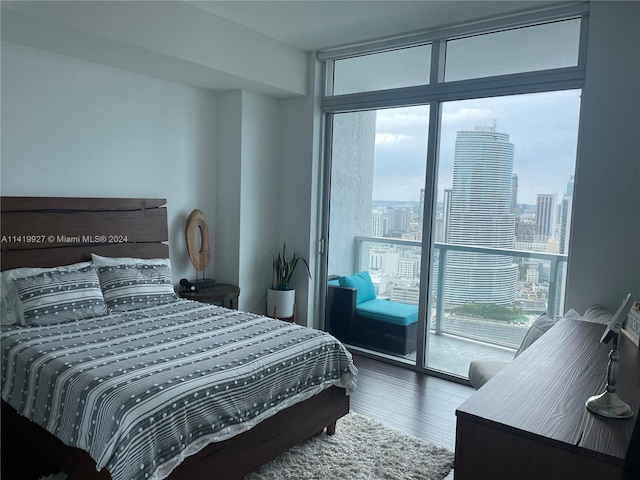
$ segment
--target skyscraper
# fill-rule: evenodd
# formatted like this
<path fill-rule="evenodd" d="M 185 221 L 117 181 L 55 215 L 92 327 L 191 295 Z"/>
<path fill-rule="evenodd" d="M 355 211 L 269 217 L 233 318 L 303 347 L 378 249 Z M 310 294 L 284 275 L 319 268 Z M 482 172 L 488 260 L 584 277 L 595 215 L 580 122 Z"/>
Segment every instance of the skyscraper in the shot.
<path fill-rule="evenodd" d="M 572 175 L 567 185 L 567 189 L 562 201 L 562 207 L 560 223 L 560 253 L 564 254 L 568 253 L 569 234 L 569 230 L 571 222 L 572 204 L 572 200 L 574 184 L 574 176 Z"/>
<path fill-rule="evenodd" d="M 453 179 L 447 237 L 448 243 L 508 249 L 514 248 L 515 215 L 512 211 L 514 146 L 506 133 L 497 132 L 495 126 L 487 127 L 478 127 L 470 131 L 459 131 L 456 136 Z M 515 301 L 517 267 L 509 256 L 450 251 L 447 256 L 446 272 L 445 302 L 449 307 L 473 302 L 507 305 Z"/>
<path fill-rule="evenodd" d="M 511 213 L 516 214 L 517 214 L 518 210 L 517 202 L 518 190 L 518 177 L 515 173 L 512 176 L 512 200 Z"/>
<path fill-rule="evenodd" d="M 444 189 L 443 216 L 443 242 L 448 242 L 449 223 L 451 208 L 451 199 L 452 189 Z"/>
<path fill-rule="evenodd" d="M 388 230 L 387 225 L 386 211 L 379 208 L 374 208 L 371 213 L 371 235 L 378 237 L 382 237 L 386 236 Z"/>
<path fill-rule="evenodd" d="M 574 175 L 571 175 L 567 184 L 566 195 L 569 196 L 573 196 L 574 184 Z"/>
<path fill-rule="evenodd" d="M 556 217 L 556 194 L 538 194 L 536 203 L 537 207 L 536 220 L 538 240 L 545 243 L 551 237 L 555 235 Z"/>

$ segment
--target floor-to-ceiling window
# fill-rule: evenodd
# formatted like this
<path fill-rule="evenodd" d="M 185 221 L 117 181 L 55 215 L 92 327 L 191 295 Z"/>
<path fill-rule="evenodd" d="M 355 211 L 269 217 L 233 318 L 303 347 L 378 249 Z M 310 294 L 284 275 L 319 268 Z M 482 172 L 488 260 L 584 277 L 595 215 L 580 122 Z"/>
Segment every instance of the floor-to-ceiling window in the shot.
<path fill-rule="evenodd" d="M 360 305 L 361 297 L 352 297 L 353 305 L 327 304 L 327 328 L 345 336 L 345 343 L 420 368 L 466 377 L 469 361 L 480 358 L 511 359 L 530 325 L 539 314 L 562 315 L 566 262 L 568 251 L 581 88 L 583 82 L 587 11 L 567 9 L 538 13 L 467 27 L 456 28 L 320 54 L 327 67 L 327 86 L 322 105 L 327 118 L 326 205 L 327 270 L 332 288 L 345 288 L 354 274 L 366 271 L 378 304 Z M 410 337 L 399 349 L 397 341 Z"/>

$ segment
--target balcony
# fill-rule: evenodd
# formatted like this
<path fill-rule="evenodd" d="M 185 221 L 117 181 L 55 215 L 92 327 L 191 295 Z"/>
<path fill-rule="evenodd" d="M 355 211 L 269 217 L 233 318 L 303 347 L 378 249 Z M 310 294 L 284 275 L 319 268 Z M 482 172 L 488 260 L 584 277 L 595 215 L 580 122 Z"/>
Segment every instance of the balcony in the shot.
<path fill-rule="evenodd" d="M 432 268 L 427 276 L 420 269 L 422 243 L 418 241 L 389 238 L 359 236 L 354 238 L 354 248 L 356 271 L 369 270 L 379 296 L 397 302 L 418 305 L 419 318 L 424 318 L 429 311 L 429 328 L 425 347 L 426 367 L 457 376 L 466 377 L 470 360 L 477 359 L 508 360 L 512 358 L 532 322 L 544 311 L 553 318 L 562 313 L 565 275 L 567 256 L 553 253 L 491 248 L 435 242 L 430 261 Z M 508 259 L 506 263 L 513 265 L 515 282 L 510 303 L 501 307 L 481 308 L 481 304 L 488 303 L 482 297 L 484 290 L 480 288 L 476 297 L 465 303 L 468 308 L 462 308 L 451 278 L 453 259 L 461 260 L 467 254 L 481 265 L 483 259 Z M 415 364 L 417 351 L 404 356 L 392 355 L 397 359 Z M 430 284 L 430 296 L 420 289 L 421 282 Z M 512 312 L 512 317 L 503 317 L 502 310 Z M 500 312 L 499 318 L 491 318 L 491 311 Z"/>

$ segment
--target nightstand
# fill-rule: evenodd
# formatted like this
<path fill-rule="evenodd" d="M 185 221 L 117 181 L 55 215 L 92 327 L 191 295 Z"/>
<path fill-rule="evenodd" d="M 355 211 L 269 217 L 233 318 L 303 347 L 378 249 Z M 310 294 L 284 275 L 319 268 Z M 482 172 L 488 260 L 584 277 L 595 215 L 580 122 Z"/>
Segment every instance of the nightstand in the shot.
<path fill-rule="evenodd" d="M 182 290 L 178 291 L 178 295 L 182 298 L 222 306 L 227 308 L 236 309 L 238 308 L 238 299 L 240 292 L 239 286 L 228 284 L 216 283 L 215 287 L 207 288 L 203 288 L 197 291 Z"/>

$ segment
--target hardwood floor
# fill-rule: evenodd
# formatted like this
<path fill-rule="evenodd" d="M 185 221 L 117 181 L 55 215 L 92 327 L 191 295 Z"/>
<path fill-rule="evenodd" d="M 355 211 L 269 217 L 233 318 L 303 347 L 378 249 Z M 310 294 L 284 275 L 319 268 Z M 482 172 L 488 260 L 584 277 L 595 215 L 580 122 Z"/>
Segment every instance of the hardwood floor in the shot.
<path fill-rule="evenodd" d="M 354 355 L 354 362 L 359 371 L 357 390 L 351 396 L 351 410 L 434 444 L 454 450 L 455 444 L 456 408 L 466 400 L 475 390 L 470 387 L 391 365 L 365 357 Z"/>

